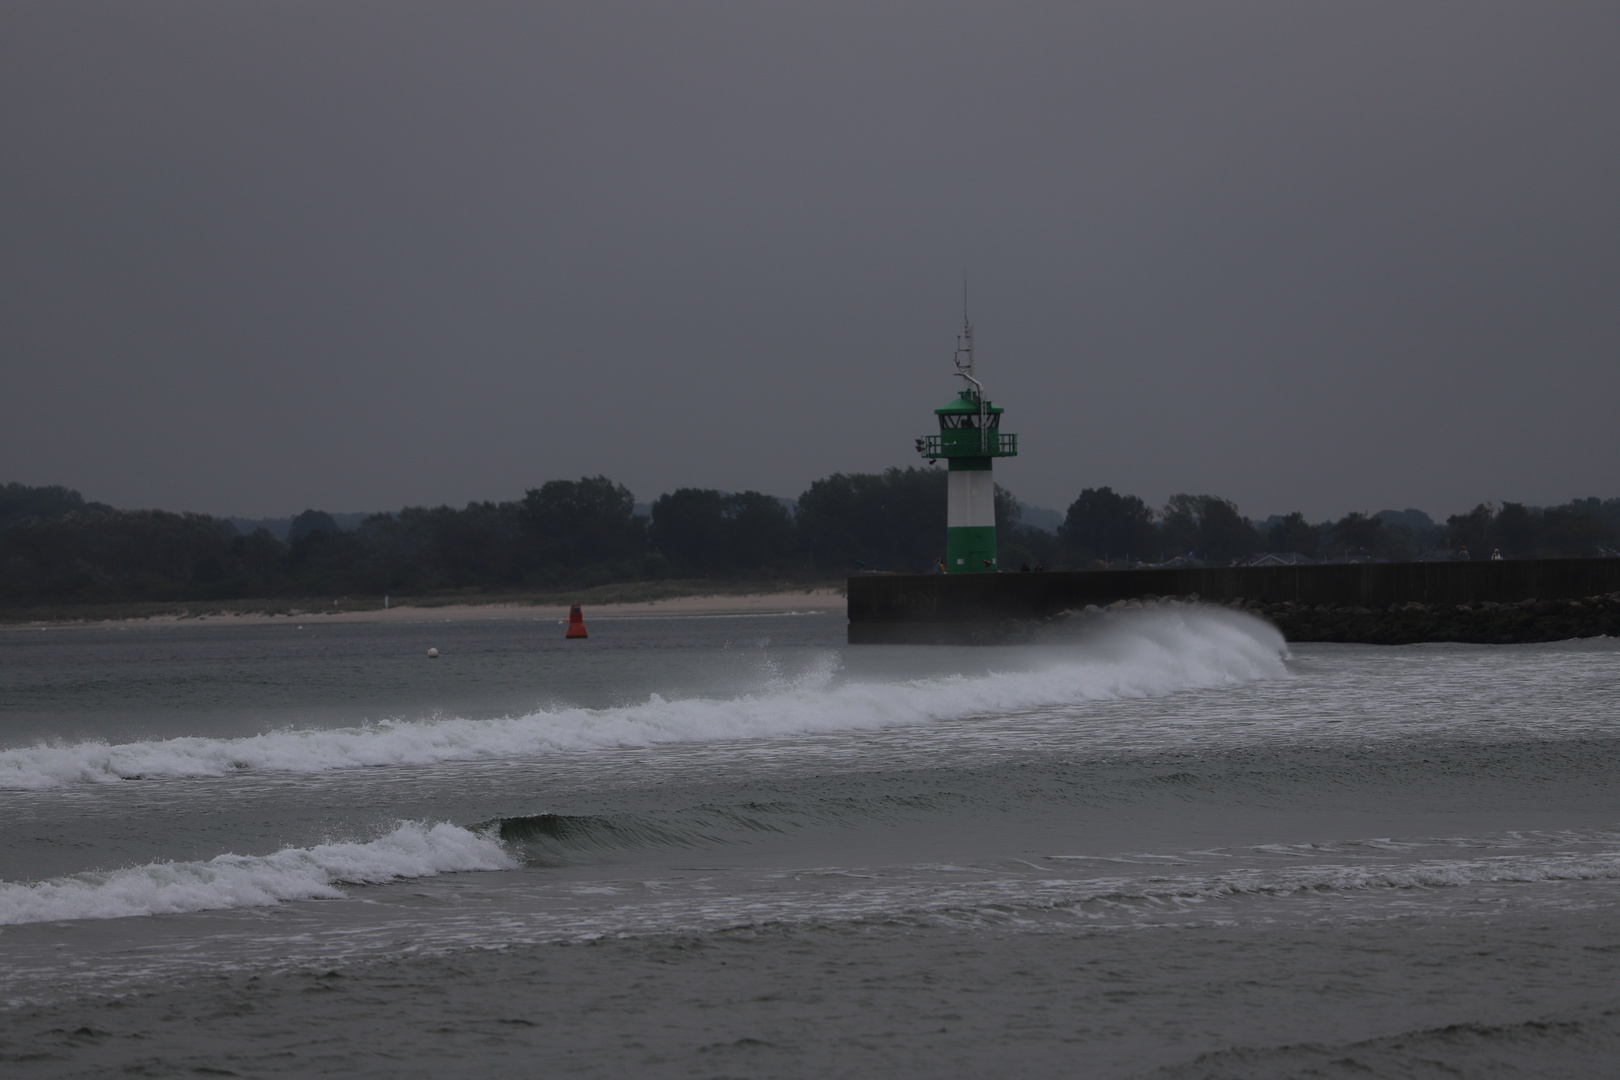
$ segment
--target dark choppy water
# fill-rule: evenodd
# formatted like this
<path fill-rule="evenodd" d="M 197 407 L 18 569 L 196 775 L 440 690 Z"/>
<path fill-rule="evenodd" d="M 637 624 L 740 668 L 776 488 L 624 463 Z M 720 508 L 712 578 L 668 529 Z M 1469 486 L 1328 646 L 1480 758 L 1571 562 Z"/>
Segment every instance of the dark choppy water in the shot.
<path fill-rule="evenodd" d="M 564 643 L 555 622 L 0 631 L 0 1065 L 8 1075 L 749 1076 L 1607 1076 L 1620 1043 L 1620 641 L 1530 646 L 1284 647 L 1265 625 L 1225 612 L 1183 608 L 1123 614 L 1073 638 L 1021 650 L 845 647 L 841 615 L 593 621 L 588 643 Z"/>

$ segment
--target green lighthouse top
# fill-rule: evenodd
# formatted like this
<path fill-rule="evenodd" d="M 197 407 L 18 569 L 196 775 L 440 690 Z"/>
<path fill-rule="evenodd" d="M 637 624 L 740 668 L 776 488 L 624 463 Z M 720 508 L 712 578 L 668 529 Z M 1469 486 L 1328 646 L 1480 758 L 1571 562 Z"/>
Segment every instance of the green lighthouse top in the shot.
<path fill-rule="evenodd" d="M 916 439 L 917 451 L 932 462 L 940 458 L 987 458 L 1016 456 L 1018 436 L 999 432 L 1003 408 L 995 405 L 986 397 L 982 385 L 974 377 L 973 331 L 964 309 L 964 326 L 954 358 L 956 371 L 968 384 L 954 399 L 934 411 L 939 418 L 940 434 Z"/>
<path fill-rule="evenodd" d="M 963 389 L 956 398 L 934 411 L 940 416 L 966 414 L 977 415 L 981 410 L 980 402 L 973 389 Z M 984 411 L 995 414 L 1004 413 L 1004 408 L 985 401 Z"/>

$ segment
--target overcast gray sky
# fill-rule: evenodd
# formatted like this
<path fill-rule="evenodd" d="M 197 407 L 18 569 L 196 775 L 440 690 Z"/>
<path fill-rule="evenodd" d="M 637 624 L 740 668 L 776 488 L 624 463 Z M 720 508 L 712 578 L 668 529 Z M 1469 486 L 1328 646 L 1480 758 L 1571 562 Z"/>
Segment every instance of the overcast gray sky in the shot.
<path fill-rule="evenodd" d="M 1416 506 L 1442 517 L 1488 499 L 1545 503 L 1620 490 L 1620 5 L 1605 3 L 669 3 L 7 2 L 0 9 L 0 480 L 66 484 L 111 504 L 256 515 L 512 498 L 548 479 L 607 473 L 646 500 L 683 485 L 797 495 L 816 477 L 915 462 L 912 443 L 956 389 L 949 365 L 968 273 L 982 377 L 1022 444 L 997 477 L 1027 502 L 1063 509 L 1084 486 L 1110 485 L 1160 504 L 1175 491 L 1225 494 L 1250 515 Z"/>

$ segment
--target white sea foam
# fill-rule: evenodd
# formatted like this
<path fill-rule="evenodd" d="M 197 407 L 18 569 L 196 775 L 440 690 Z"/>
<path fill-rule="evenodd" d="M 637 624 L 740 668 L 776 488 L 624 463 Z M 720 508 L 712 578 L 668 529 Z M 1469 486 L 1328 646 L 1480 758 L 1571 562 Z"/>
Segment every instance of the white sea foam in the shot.
<path fill-rule="evenodd" d="M 807 733 L 914 725 L 1100 700 L 1153 696 L 1285 676 L 1283 639 L 1270 625 L 1240 614 L 1190 607 L 1173 607 L 1128 613 L 1080 643 L 1064 646 L 1040 669 L 894 682 L 838 681 L 835 660 L 797 679 L 777 680 L 768 691 L 736 698 L 667 700 L 655 694 L 644 704 L 610 709 L 554 708 L 519 717 L 378 723 L 355 728 L 290 730 L 237 739 L 184 738 L 116 744 L 97 742 L 35 746 L 0 751 L 0 789 L 40 789 L 135 778 L 219 776 L 242 770 L 303 773 L 362 767 L 516 758 L 598 748 L 770 737 Z"/>
<path fill-rule="evenodd" d="M 421 878 L 449 872 L 509 869 L 517 864 L 494 840 L 447 823 L 428 825 L 407 822 L 370 843 L 330 843 L 307 848 L 289 848 L 264 856 L 221 855 L 204 862 L 165 862 L 107 872 L 83 873 L 30 884 L 0 883 L 0 925 L 81 919 L 99 919 L 273 905 L 281 901 L 342 898 L 339 885 L 377 883 L 406 878 Z"/>

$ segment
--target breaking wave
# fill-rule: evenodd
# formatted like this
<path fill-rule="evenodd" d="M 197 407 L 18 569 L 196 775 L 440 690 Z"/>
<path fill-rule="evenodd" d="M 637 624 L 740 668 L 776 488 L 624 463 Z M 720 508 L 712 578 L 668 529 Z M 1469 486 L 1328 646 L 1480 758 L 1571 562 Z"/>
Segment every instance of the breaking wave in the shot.
<path fill-rule="evenodd" d="M 285 730 L 237 739 L 186 737 L 116 744 L 95 741 L 61 745 L 45 743 L 0 752 L 0 789 L 42 790 L 70 785 L 135 779 L 221 776 L 242 771 L 309 773 L 355 768 L 517 758 L 594 749 L 755 738 L 916 725 L 1092 701 L 1156 696 L 1285 676 L 1285 645 L 1276 630 L 1259 620 L 1227 612 L 1185 607 L 1131 613 L 1058 654 L 1042 669 L 892 682 L 838 680 L 838 658 L 832 653 L 804 677 L 779 682 L 767 692 L 739 697 L 667 700 L 655 693 L 643 704 L 609 709 L 551 708 L 520 717 L 384 722 L 349 728 Z"/>
<path fill-rule="evenodd" d="M 400 879 L 428 877 L 449 872 L 510 869 L 518 865 L 494 838 L 446 823 L 431 825 L 406 822 L 387 835 L 368 843 L 335 843 L 285 849 L 266 856 L 221 855 L 206 861 L 156 863 L 106 872 L 89 872 L 32 883 L 0 883 L 0 925 L 83 919 L 101 919 L 274 905 L 282 901 L 343 898 L 340 884 L 376 884 Z"/>
<path fill-rule="evenodd" d="M 917 866 L 876 871 L 827 867 L 764 872 L 767 888 L 717 889 L 705 878 L 684 889 L 666 881 L 652 904 L 614 904 L 610 910 L 532 911 L 527 917 L 538 939 L 594 937 L 604 933 L 655 933 L 703 928 L 882 920 L 1005 922 L 1025 916 L 1099 919 L 1198 911 L 1211 902 L 1322 897 L 1327 894 L 1442 890 L 1508 884 L 1620 880 L 1620 850 L 1606 845 L 1596 850 L 1348 865 L 1340 862 L 1298 867 L 1203 868 L 1174 873 L 1141 862 L 1141 873 L 1096 875 L 1053 870 L 1050 863 L 1120 862 L 1114 858 L 1047 856 L 1049 868 L 1032 874 L 955 874 L 961 867 Z M 113 871 L 80 873 L 35 883 L 0 883 L 0 926 L 269 906 L 288 901 L 344 898 L 342 886 L 378 884 L 455 872 L 500 871 L 553 863 L 595 849 L 698 846 L 721 839 L 689 826 L 662 827 L 632 818 L 547 815 L 498 819 L 469 827 L 405 822 L 377 840 L 285 849 L 266 856 L 222 855 L 206 861 L 156 863 Z M 854 876 L 861 884 L 832 896 L 781 888 L 776 877 Z M 1194 858 L 1202 852 L 1183 856 L 1126 857 L 1124 861 Z"/>
<path fill-rule="evenodd" d="M 767 811 L 748 814 L 714 808 L 683 812 L 671 820 L 656 821 L 633 815 L 570 815 L 547 813 L 494 819 L 470 826 L 477 833 L 498 838 L 508 850 L 521 856 L 526 865 L 554 866 L 588 855 L 656 848 L 666 849 L 717 846 L 768 833 L 780 833 L 802 823 L 804 819 Z"/>

